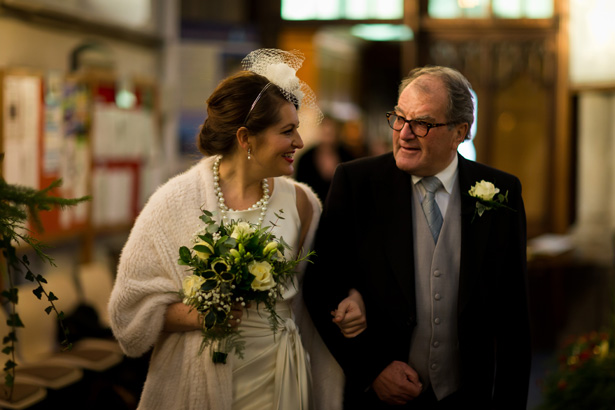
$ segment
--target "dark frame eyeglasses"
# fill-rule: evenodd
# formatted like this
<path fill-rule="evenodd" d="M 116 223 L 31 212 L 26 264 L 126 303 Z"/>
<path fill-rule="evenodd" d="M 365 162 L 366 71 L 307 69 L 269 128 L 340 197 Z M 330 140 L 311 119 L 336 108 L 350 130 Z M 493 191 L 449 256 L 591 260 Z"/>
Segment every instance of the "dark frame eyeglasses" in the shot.
<path fill-rule="evenodd" d="M 418 137 L 424 138 L 428 135 L 429 131 L 433 128 L 449 125 L 452 123 L 430 123 L 425 121 L 417 120 L 409 120 L 399 115 L 394 112 L 387 112 L 386 115 L 388 123 L 391 129 L 398 132 L 402 130 L 406 123 L 408 124 L 412 133 Z"/>

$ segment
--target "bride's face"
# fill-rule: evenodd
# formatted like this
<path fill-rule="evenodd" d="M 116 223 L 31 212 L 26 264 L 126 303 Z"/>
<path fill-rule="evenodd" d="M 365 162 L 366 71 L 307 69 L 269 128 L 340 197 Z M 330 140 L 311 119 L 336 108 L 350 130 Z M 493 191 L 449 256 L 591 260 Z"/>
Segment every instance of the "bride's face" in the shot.
<path fill-rule="evenodd" d="M 263 170 L 263 177 L 272 177 L 284 175 L 292 175 L 294 171 L 293 163 L 296 150 L 301 149 L 304 145 L 298 130 L 299 122 L 295 106 L 291 103 L 286 103 L 281 106 L 279 114 L 280 120 L 254 137 L 252 147 L 252 161 Z"/>

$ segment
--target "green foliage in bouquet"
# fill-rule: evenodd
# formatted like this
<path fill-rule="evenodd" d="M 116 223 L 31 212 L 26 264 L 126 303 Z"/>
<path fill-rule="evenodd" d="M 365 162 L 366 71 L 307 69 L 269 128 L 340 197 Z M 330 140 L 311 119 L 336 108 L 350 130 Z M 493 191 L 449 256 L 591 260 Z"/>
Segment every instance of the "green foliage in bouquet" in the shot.
<path fill-rule="evenodd" d="M 18 302 L 18 290 L 15 285 L 15 274 L 25 272 L 24 279 L 39 284 L 33 292 L 38 299 L 45 297 L 49 304 L 45 309 L 47 314 L 54 312 L 59 320 L 60 325 L 64 335 L 62 345 L 66 350 L 72 347 L 68 339 L 68 331 L 63 325 L 62 321 L 64 314 L 56 308 L 54 303 L 58 298 L 54 293 L 44 288 L 47 281 L 41 274 L 34 274 L 30 268 L 30 262 L 26 255 L 18 257 L 16 246 L 21 245 L 26 245 L 33 249 L 38 257 L 55 267 L 53 259 L 44 252 L 45 245 L 32 236 L 32 231 L 27 227 L 28 217 L 37 231 L 42 232 L 43 228 L 39 215 L 39 211 L 47 211 L 55 207 L 69 207 L 90 199 L 89 197 L 69 199 L 49 195 L 53 190 L 61 186 L 61 180 L 56 181 L 46 188 L 42 190 L 16 185 L 8 184 L 4 179 L 0 177 L 0 247 L 3 256 L 2 267 L 3 273 L 8 280 L 8 288 L 3 289 L 1 294 L 3 303 L 9 302 L 8 312 L 9 316 L 8 324 L 11 328 L 10 333 L 3 337 L 3 348 L 2 352 L 9 356 L 4 366 L 5 378 L 5 385 L 9 390 L 7 397 L 11 400 L 13 395 L 16 364 L 15 359 L 15 348 L 17 341 L 16 328 L 25 326 L 16 311 L 16 306 Z"/>
<path fill-rule="evenodd" d="M 229 352 L 234 351 L 241 358 L 244 345 L 240 333 L 230 322 L 234 319 L 232 313 L 233 306 L 240 307 L 253 302 L 258 306 L 262 303 L 267 311 L 272 330 L 276 332 L 280 323 L 280 319 L 275 310 L 276 302 L 286 287 L 294 283 L 293 279 L 297 265 L 311 256 L 312 252 L 288 261 L 284 256 L 284 251 L 291 248 L 281 238 L 277 238 L 271 232 L 272 227 L 267 228 L 241 221 L 232 221 L 227 224 L 216 222 L 209 211 L 203 209 L 200 218 L 206 226 L 196 236 L 192 248 L 183 245 L 179 250 L 179 264 L 191 267 L 192 274 L 184 278 L 180 294 L 185 304 L 197 310 L 203 320 L 203 340 L 200 351 L 214 343 L 212 360 L 216 363 L 225 363 Z M 281 209 L 276 217 L 283 219 Z"/>
<path fill-rule="evenodd" d="M 615 408 L 615 329 L 612 327 L 602 332 L 593 332 L 576 337 L 569 338 L 557 355 L 556 370 L 547 374 L 543 386 L 543 402 L 538 410 L 577 410 L 581 409 L 604 410 Z"/>

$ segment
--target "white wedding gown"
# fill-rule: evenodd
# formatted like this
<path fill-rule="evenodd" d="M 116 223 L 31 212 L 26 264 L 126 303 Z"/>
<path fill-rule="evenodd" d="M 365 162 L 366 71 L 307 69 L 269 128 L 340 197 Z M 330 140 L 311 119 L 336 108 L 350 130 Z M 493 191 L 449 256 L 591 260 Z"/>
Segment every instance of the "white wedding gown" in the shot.
<path fill-rule="evenodd" d="M 233 410 L 277 410 L 281 409 L 308 410 L 312 408 L 311 399 L 311 376 L 308 356 L 303 347 L 291 307 L 290 302 L 299 290 L 297 282 L 289 285 L 284 293 L 284 299 L 277 302 L 276 309 L 282 322 L 275 334 L 271 330 L 268 313 L 263 305 L 258 306 L 254 303 L 245 311 L 239 329 L 245 344 L 244 356 L 242 360 L 233 353 L 228 355 L 233 367 Z M 273 233 L 277 238 L 281 237 L 293 248 L 285 253 L 287 258 L 296 256 L 300 232 L 300 221 L 296 206 L 296 196 L 294 184 L 284 178 L 275 178 L 273 189 L 262 227 L 268 227 L 275 223 Z M 247 221 L 253 223 L 257 223 L 261 209 L 249 211 L 234 211 L 226 213 L 230 219 Z M 274 215 L 283 209 L 283 221 Z"/>

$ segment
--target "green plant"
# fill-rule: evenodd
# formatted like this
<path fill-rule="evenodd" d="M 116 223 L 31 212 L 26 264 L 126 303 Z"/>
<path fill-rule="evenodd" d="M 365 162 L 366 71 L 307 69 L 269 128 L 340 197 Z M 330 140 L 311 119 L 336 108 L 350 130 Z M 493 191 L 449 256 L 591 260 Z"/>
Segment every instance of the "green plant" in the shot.
<path fill-rule="evenodd" d="M 9 302 L 8 313 L 9 317 L 8 321 L 11 331 L 3 339 L 3 352 L 9 356 L 4 366 L 5 378 L 5 385 L 9 390 L 6 396 L 11 400 L 13 395 L 16 364 L 15 359 L 15 347 L 17 342 L 16 329 L 24 326 L 16 311 L 16 307 L 19 297 L 14 275 L 25 272 L 24 279 L 32 282 L 36 282 L 38 286 L 33 292 L 39 300 L 45 297 L 49 304 L 44 310 L 49 314 L 54 311 L 59 321 L 64 337 L 62 345 L 65 350 L 72 347 L 68 339 L 68 331 L 64 326 L 62 321 L 64 314 L 56 308 L 54 301 L 58 299 L 53 292 L 46 290 L 44 286 L 47 282 L 41 274 L 34 274 L 30 268 L 30 262 L 26 255 L 18 256 L 16 246 L 29 246 L 39 258 L 55 267 L 53 259 L 43 251 L 47 247 L 40 241 L 31 235 L 33 231 L 27 227 L 28 217 L 37 231 L 42 232 L 43 228 L 39 215 L 39 211 L 47 211 L 55 207 L 69 207 L 90 199 L 89 197 L 70 199 L 63 198 L 51 195 L 52 191 L 61 185 L 61 180 L 57 180 L 44 189 L 40 190 L 22 186 L 9 184 L 0 176 L 0 247 L 4 259 L 2 265 L 6 277 L 8 281 L 8 288 L 4 289 L 1 294 L 2 298 Z"/>

